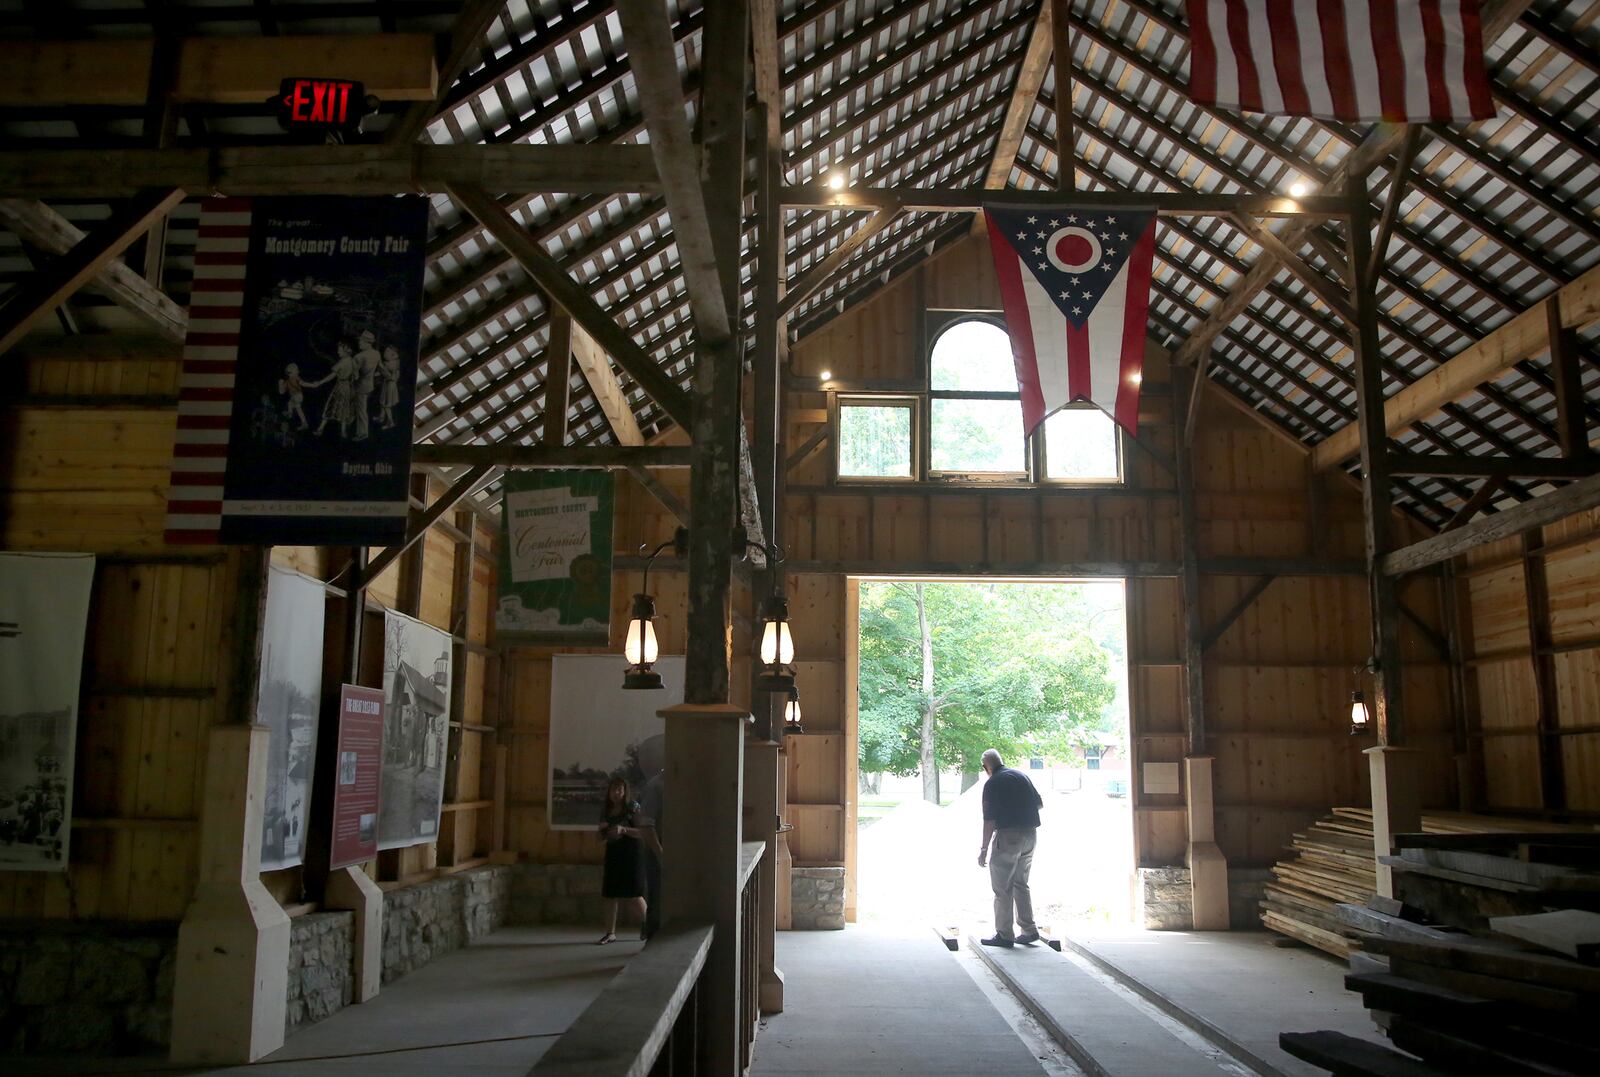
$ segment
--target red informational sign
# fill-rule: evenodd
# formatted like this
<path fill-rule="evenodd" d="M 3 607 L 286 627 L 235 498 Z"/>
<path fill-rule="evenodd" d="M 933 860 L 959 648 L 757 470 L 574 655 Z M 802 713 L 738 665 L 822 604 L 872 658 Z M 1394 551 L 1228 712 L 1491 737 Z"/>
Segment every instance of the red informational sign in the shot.
<path fill-rule="evenodd" d="M 378 817 L 380 801 L 384 698 L 380 690 L 344 684 L 340 690 L 338 752 L 330 868 L 334 869 L 360 863 L 376 856 L 378 851 Z"/>
<path fill-rule="evenodd" d="M 358 131 L 364 114 L 372 111 L 367 101 L 362 83 L 349 80 L 321 78 L 289 78 L 281 80 L 279 95 L 273 99 L 280 125 L 286 130 L 339 131 L 348 133 Z"/>

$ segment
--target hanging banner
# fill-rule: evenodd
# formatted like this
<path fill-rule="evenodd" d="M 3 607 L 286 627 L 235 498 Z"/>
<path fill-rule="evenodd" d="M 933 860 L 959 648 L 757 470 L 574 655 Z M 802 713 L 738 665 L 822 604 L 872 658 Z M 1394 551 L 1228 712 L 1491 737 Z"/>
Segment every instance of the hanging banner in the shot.
<path fill-rule="evenodd" d="M 84 645 L 95 561 L 93 555 L 0 553 L 0 871 L 64 871 L 68 863 L 76 730 Z"/>
<path fill-rule="evenodd" d="M 337 774 L 334 791 L 330 870 L 364 862 L 377 855 L 384 725 L 384 694 L 380 690 L 344 684 L 340 689 Z"/>
<path fill-rule="evenodd" d="M 504 477 L 499 600 L 494 620 L 498 637 L 532 642 L 606 646 L 609 640 L 614 483 L 608 472 L 600 470 L 510 471 Z"/>
<path fill-rule="evenodd" d="M 385 612 L 383 751 L 378 835 L 379 849 L 399 848 L 436 840 L 441 812 L 450 715 L 452 640 L 447 633 L 394 611 Z"/>
<path fill-rule="evenodd" d="M 422 196 L 362 198 L 314 197 L 204 200 L 195 253 L 195 271 L 179 396 L 178 430 L 168 507 L 167 542 L 309 545 L 382 545 L 403 537 L 407 520 L 413 401 L 417 372 L 428 204 Z"/>
<path fill-rule="evenodd" d="M 318 715 L 320 711 L 326 586 L 320 581 L 274 565 L 269 574 L 262 638 L 261 668 L 257 696 L 256 722 L 270 728 L 261 863 L 264 872 L 302 863 L 311 794 Z"/>

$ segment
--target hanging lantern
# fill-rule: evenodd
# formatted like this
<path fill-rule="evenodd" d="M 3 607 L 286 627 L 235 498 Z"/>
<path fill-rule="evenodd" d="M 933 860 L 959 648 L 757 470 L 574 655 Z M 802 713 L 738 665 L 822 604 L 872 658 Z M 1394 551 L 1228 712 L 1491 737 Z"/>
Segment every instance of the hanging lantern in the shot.
<path fill-rule="evenodd" d="M 649 555 L 644 569 L 640 592 L 633 596 L 632 610 L 624 642 L 624 656 L 627 663 L 622 687 L 626 690 L 654 690 L 663 688 L 662 677 L 652 668 L 659 656 L 659 646 L 653 621 L 655 613 L 654 599 L 648 592 L 648 573 L 653 560 L 671 546 L 679 557 L 687 556 L 687 530 L 679 527 L 673 539 L 659 545 Z"/>
<path fill-rule="evenodd" d="M 1363 693 L 1358 689 L 1351 693 L 1350 724 L 1350 735 L 1355 736 L 1363 735 L 1369 731 L 1370 716 L 1365 702 Z"/>
<path fill-rule="evenodd" d="M 622 688 L 630 690 L 649 690 L 663 688 L 662 676 L 651 668 L 659 656 L 659 647 L 653 622 L 655 607 L 653 598 L 644 592 L 633 595 L 632 613 L 628 626 L 624 646 L 624 656 L 628 664 Z"/>
<path fill-rule="evenodd" d="M 761 691 L 782 692 L 792 689 L 794 682 L 793 666 L 795 650 L 788 620 L 788 606 L 786 598 L 780 594 L 774 593 L 763 600 L 760 612 L 762 626 L 760 648 L 761 671 L 757 686 Z"/>
<path fill-rule="evenodd" d="M 784 711 L 784 734 L 799 734 L 804 732 L 802 725 L 802 718 L 798 692 L 797 688 L 791 687 L 788 691 Z"/>

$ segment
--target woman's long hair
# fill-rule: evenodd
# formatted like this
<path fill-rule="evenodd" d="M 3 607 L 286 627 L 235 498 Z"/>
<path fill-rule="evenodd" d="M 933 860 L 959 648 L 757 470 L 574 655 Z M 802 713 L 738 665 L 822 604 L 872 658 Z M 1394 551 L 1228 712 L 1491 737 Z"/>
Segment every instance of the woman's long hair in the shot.
<path fill-rule="evenodd" d="M 616 802 L 617 808 L 624 811 L 632 801 L 630 784 L 625 776 L 619 774 L 613 776 L 608 783 L 603 808 L 603 815 L 608 815 L 612 812 L 613 800 L 612 793 L 620 786 L 621 796 Z"/>

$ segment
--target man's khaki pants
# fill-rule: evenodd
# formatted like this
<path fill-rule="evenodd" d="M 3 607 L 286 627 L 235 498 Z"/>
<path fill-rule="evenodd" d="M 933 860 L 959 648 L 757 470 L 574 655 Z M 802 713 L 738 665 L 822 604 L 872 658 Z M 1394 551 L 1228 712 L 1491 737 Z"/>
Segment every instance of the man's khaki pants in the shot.
<path fill-rule="evenodd" d="M 1017 926 L 1023 935 L 1036 934 L 1037 930 L 1033 915 L 1029 878 L 1036 841 L 1036 828 L 1002 828 L 995 830 L 989 864 L 989 868 L 994 896 L 994 918 L 997 938 L 1014 941 L 1013 910 L 1014 905 Z"/>

